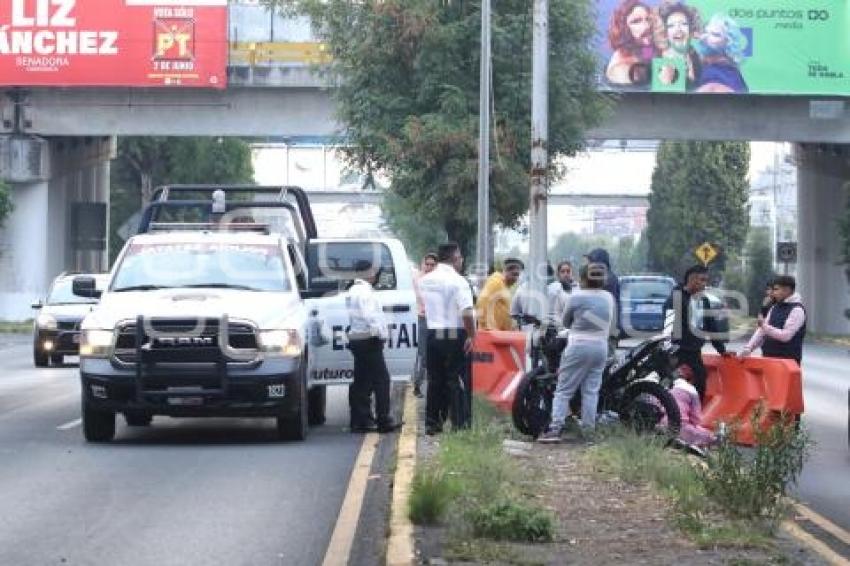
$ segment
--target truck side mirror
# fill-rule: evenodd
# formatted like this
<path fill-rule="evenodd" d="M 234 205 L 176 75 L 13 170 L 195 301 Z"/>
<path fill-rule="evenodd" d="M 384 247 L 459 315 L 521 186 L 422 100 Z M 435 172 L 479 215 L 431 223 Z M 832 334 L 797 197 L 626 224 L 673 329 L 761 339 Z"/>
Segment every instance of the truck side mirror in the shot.
<path fill-rule="evenodd" d="M 43 306 L 43 304 L 41 300 L 37 300 L 39 301 L 34 302 L 31 304 L 31 308 L 37 310 L 41 309 Z"/>
<path fill-rule="evenodd" d="M 96 281 L 94 277 L 88 276 L 78 276 L 73 279 L 72 286 L 72 290 L 73 294 L 81 297 L 98 299 L 101 297 L 102 291 L 96 288 Z"/>

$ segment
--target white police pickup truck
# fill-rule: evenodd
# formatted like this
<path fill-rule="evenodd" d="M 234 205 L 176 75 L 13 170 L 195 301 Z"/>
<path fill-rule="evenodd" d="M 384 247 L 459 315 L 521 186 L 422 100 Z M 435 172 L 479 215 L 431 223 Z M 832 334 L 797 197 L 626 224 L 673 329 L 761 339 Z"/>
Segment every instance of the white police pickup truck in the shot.
<path fill-rule="evenodd" d="M 90 277 L 75 277 L 74 294 L 101 299 L 97 307 L 84 319 L 81 329 L 80 363 L 83 431 L 88 442 L 110 441 L 116 433 L 116 414 L 121 413 L 129 426 L 149 426 L 155 414 L 176 417 L 275 417 L 281 439 L 304 440 L 310 425 L 325 422 L 325 386 L 351 383 L 354 364 L 344 335 L 349 322 L 345 301 L 347 284 L 363 270 L 381 269 L 377 289 L 391 328 L 385 356 L 394 380 L 410 378 L 417 344 L 415 301 L 408 259 L 401 243 L 393 239 L 318 240 L 308 203 L 297 189 L 285 188 L 275 202 L 210 203 L 209 199 L 171 199 L 167 187 L 144 213 L 140 234 L 129 239 L 114 265 L 107 288 L 100 294 Z M 204 194 L 216 187 L 192 187 Z M 171 197 L 182 192 L 172 186 Z"/>

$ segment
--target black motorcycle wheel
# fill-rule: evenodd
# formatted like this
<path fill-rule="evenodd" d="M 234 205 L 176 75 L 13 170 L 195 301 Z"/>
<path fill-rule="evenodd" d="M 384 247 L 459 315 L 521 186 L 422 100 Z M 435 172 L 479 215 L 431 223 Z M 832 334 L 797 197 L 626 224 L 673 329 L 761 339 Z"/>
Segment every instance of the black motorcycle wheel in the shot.
<path fill-rule="evenodd" d="M 671 393 L 660 384 L 650 381 L 640 381 L 628 386 L 623 394 L 619 414 L 622 423 L 639 433 L 646 433 L 657 432 L 672 437 L 677 436 L 681 428 L 681 416 L 676 402 Z M 666 427 L 661 425 L 663 418 L 666 414 L 667 420 Z"/>
<path fill-rule="evenodd" d="M 536 438 L 547 429 L 551 420 L 552 403 L 554 391 L 549 381 L 541 378 L 546 373 L 544 367 L 537 367 L 524 375 L 517 388 L 512 407 L 512 417 L 515 427 L 522 433 Z"/>

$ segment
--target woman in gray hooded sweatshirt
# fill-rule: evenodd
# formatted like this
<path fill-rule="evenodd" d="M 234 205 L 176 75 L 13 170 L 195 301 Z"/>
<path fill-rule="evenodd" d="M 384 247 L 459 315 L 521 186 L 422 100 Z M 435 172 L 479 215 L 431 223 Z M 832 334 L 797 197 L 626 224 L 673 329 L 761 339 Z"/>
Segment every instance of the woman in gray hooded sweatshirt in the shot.
<path fill-rule="evenodd" d="M 549 429 L 539 438 L 539 442 L 558 442 L 569 410 L 569 401 L 581 387 L 582 399 L 581 422 L 583 430 L 593 430 L 595 425 L 599 392 L 602 380 L 602 375 L 608 356 L 608 340 L 616 324 L 614 313 L 615 304 L 613 296 L 603 288 L 609 271 L 603 264 L 591 263 L 582 267 L 580 274 L 582 289 L 571 293 L 564 317 L 564 326 L 569 329 L 568 345 L 562 356 L 558 372 L 558 380 L 553 404 L 552 419 Z"/>

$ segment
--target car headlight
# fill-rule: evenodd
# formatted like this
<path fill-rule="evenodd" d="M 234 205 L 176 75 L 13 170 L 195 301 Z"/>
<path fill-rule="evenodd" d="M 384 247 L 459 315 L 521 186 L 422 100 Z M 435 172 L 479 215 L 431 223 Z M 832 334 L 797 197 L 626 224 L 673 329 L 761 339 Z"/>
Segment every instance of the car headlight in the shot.
<path fill-rule="evenodd" d="M 36 319 L 36 323 L 38 327 L 42 329 L 53 330 L 57 329 L 58 325 L 56 319 L 50 314 L 43 313 L 38 315 Z"/>
<path fill-rule="evenodd" d="M 259 347 L 261 351 L 272 356 L 291 357 L 297 357 L 301 355 L 303 348 L 303 342 L 297 331 L 292 329 L 286 330 L 268 330 L 259 332 Z"/>
<path fill-rule="evenodd" d="M 81 331 L 80 340 L 80 356 L 105 358 L 110 356 L 113 342 L 113 330 L 108 330 L 89 329 Z"/>

